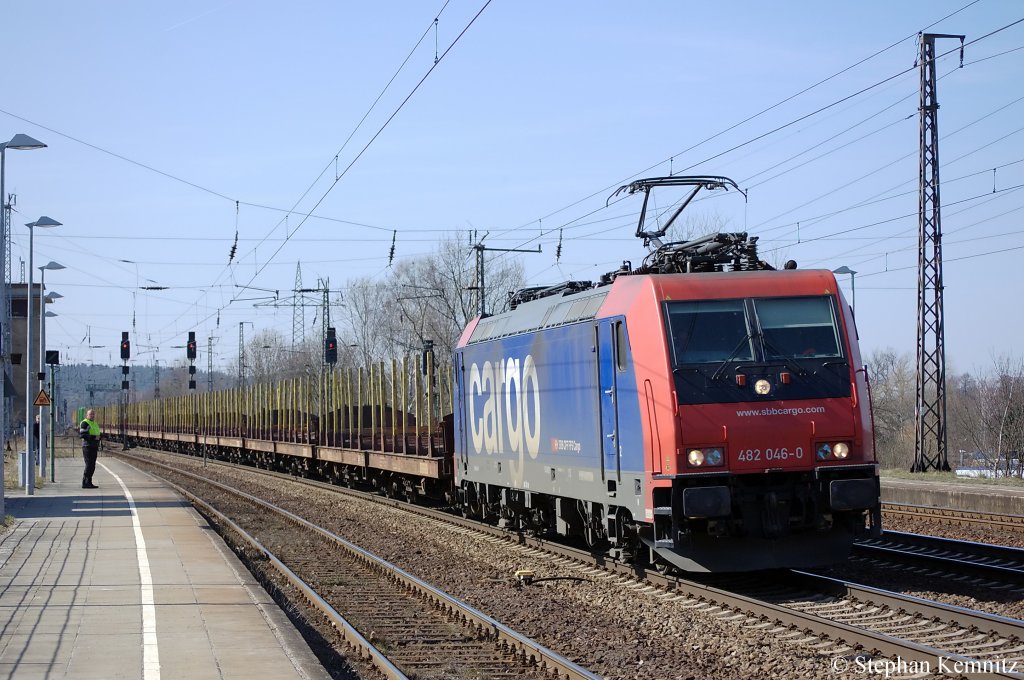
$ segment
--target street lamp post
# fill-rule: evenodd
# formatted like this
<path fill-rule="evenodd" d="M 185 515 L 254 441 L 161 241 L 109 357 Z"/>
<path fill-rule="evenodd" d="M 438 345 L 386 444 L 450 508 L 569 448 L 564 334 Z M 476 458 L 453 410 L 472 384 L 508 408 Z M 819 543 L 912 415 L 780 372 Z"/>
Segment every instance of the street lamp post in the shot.
<path fill-rule="evenodd" d="M 52 436 L 49 419 L 50 406 L 41 406 L 39 410 L 40 434 L 39 440 L 40 446 L 40 459 L 39 468 L 41 477 L 46 478 L 46 460 L 48 445 Z M 40 333 L 40 369 L 38 374 L 41 388 L 45 387 L 45 325 L 42 319 L 59 316 L 50 310 L 41 312 Z M 44 299 L 43 311 L 45 310 L 45 303 L 52 302 L 54 298 L 47 294 Z M 52 389 L 48 394 L 52 405 Z"/>
<path fill-rule="evenodd" d="M 52 405 L 50 412 L 49 430 L 52 434 L 55 429 L 55 420 L 54 416 L 57 411 L 57 377 L 56 372 L 58 365 L 50 363 L 50 390 Z M 50 481 L 55 483 L 55 442 L 51 438 L 50 459 Z"/>
<path fill-rule="evenodd" d="M 7 149 L 26 150 L 43 148 L 47 145 L 25 134 L 16 134 L 11 140 L 0 144 L 0 252 L 3 270 L 0 275 L 0 340 L 0 385 L 6 382 L 9 362 L 9 350 L 11 338 L 10 327 L 10 310 L 8 282 L 10 272 L 9 249 L 9 208 L 7 201 L 5 183 L 5 155 Z M 9 415 L 7 398 L 0 387 L 0 456 L 6 449 Z M 4 493 L 4 481 L 3 466 L 0 464 L 0 515 L 5 514 Z"/>
<path fill-rule="evenodd" d="M 832 271 L 835 274 L 846 274 L 850 275 L 851 285 L 851 305 L 854 315 L 856 310 L 855 283 L 855 276 L 857 272 L 851 269 L 848 266 L 844 265 Z"/>
<path fill-rule="evenodd" d="M 32 306 L 33 300 L 33 243 L 34 227 L 48 228 L 61 226 L 61 223 L 46 216 L 42 216 L 38 220 L 26 224 L 29 230 L 29 254 L 28 280 L 26 292 L 27 309 L 26 318 L 25 371 L 25 418 L 26 428 L 25 432 L 26 448 L 29 452 L 31 473 L 27 475 L 26 495 L 34 495 L 35 472 L 35 449 L 32 441 L 33 427 L 33 392 L 32 369 L 34 365 L 32 356 L 33 342 Z"/>
<path fill-rule="evenodd" d="M 45 384 L 45 317 L 56 315 L 46 311 L 46 303 L 51 302 L 61 296 L 53 293 L 45 295 L 45 272 L 49 270 L 53 271 L 65 269 L 65 265 L 52 261 L 37 268 L 41 271 L 40 286 L 39 352 L 38 371 L 40 385 Z M 39 468 L 41 477 L 46 478 L 46 458 L 48 435 L 46 431 L 48 422 L 47 415 L 47 407 L 41 406 L 39 410 L 40 434 L 39 439 L 40 451 Z"/>

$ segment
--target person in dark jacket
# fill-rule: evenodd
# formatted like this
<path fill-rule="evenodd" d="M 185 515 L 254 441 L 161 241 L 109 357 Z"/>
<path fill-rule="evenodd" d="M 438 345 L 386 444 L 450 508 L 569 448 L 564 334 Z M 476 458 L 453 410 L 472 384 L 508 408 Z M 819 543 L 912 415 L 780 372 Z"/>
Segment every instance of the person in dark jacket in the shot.
<path fill-rule="evenodd" d="M 83 477 L 82 488 L 89 489 L 99 488 L 93 482 L 92 478 L 95 470 L 101 434 L 100 426 L 95 421 L 95 410 L 89 409 L 86 414 L 86 418 L 80 423 L 79 432 L 82 442 L 83 456 L 85 460 L 85 467 Z"/>
<path fill-rule="evenodd" d="M 40 419 L 40 416 L 36 414 L 33 426 L 33 438 L 32 451 L 35 453 L 34 457 L 37 461 L 38 457 L 39 443 Z"/>

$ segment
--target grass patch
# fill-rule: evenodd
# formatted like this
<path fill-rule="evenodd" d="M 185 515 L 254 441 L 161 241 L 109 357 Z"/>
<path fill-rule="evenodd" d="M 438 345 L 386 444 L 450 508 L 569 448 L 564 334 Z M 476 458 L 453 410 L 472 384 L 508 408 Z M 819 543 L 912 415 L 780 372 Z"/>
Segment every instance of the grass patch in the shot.
<path fill-rule="evenodd" d="M 4 490 L 11 490 L 22 488 L 18 483 L 18 465 L 19 453 L 24 447 L 24 441 L 20 438 L 16 438 L 8 442 L 9 448 L 4 457 Z M 80 440 L 76 437 L 58 436 L 54 443 L 53 452 L 54 456 L 58 461 L 66 459 L 80 458 L 81 454 Z M 41 488 L 46 485 L 49 476 L 50 458 L 51 451 L 47 450 L 47 478 L 37 476 L 35 489 Z"/>
<path fill-rule="evenodd" d="M 4 459 L 4 490 L 11 490 L 21 488 L 19 485 L 19 470 L 17 454 L 8 452 Z"/>

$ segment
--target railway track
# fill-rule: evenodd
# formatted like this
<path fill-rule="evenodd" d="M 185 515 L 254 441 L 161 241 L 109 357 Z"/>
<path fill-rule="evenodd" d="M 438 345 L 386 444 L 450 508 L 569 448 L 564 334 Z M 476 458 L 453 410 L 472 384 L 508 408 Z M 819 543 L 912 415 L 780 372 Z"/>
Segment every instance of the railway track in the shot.
<path fill-rule="evenodd" d="M 882 502 L 883 515 L 929 520 L 951 525 L 969 525 L 982 526 L 997 529 L 1013 529 L 1019 531 L 1024 531 L 1024 515 L 1007 515 L 940 507 Z"/>
<path fill-rule="evenodd" d="M 927 569 L 938 569 L 954 575 L 964 574 L 1007 586 L 1024 587 L 1024 549 L 901 532 L 885 531 L 880 538 L 859 541 L 855 544 L 854 554 L 865 558 L 911 564 Z"/>
<path fill-rule="evenodd" d="M 460 677 L 515 678 L 563 678 L 569 680 L 595 680 L 599 677 L 507 627 L 487 615 L 329 531 L 268 502 L 226 485 L 185 471 L 133 456 L 124 456 L 146 467 L 161 468 L 161 476 L 217 523 L 225 527 L 270 564 L 337 629 L 346 643 L 387 678 L 442 678 L 457 672 Z M 214 504 L 172 480 L 181 478 L 213 490 L 218 499 Z M 255 534 L 267 536 L 276 544 L 274 553 Z"/>
<path fill-rule="evenodd" d="M 613 579 L 648 596 L 673 599 L 746 627 L 815 647 L 823 654 L 847 664 L 885 663 L 886 659 L 915 663 L 915 668 L 954 672 L 965 677 L 1024 677 L 1024 622 L 800 572 L 787 572 L 774 577 L 694 580 L 603 559 L 583 550 L 515 534 L 439 511 L 317 482 L 264 471 L 258 471 L 395 507 L 473 532 L 484 532 L 503 544 L 513 540 L 530 559 L 573 563 L 587 577 Z"/>
<path fill-rule="evenodd" d="M 1024 677 L 1024 621 L 1002 617 L 800 571 L 792 571 L 769 581 L 746 576 L 725 578 L 719 587 L 784 606 L 935 650 L 931 659 L 958 659 L 945 664 L 946 668 L 958 667 L 966 675 L 993 673 L 997 676 Z M 898 658 L 908 658 L 903 652 Z"/>

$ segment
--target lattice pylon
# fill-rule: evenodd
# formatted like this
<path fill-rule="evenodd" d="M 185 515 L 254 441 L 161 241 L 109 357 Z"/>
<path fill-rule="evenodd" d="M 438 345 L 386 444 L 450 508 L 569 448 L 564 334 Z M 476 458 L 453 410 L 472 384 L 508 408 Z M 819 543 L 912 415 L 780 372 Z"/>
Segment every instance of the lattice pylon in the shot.
<path fill-rule="evenodd" d="M 920 60 L 919 237 L 916 374 L 917 379 L 915 417 L 916 421 L 915 456 L 911 471 L 949 470 L 947 445 L 942 256 L 938 138 L 935 55 L 935 38 L 958 38 L 963 42 L 964 35 L 922 34 L 920 38 Z"/>

